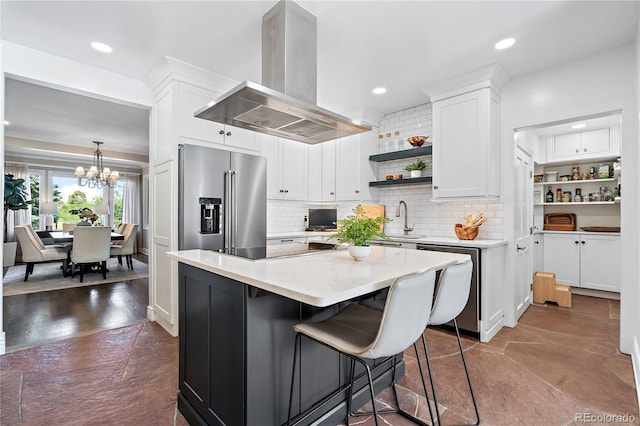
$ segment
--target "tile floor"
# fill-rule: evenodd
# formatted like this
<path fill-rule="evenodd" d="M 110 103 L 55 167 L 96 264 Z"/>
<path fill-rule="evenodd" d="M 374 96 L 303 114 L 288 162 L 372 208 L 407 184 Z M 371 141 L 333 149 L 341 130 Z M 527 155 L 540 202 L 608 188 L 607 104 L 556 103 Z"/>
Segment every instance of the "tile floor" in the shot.
<path fill-rule="evenodd" d="M 483 425 L 563 425 L 582 422 L 576 417 L 579 413 L 634 416 L 634 423 L 640 423 L 630 357 L 617 352 L 619 328 L 619 302 L 574 295 L 572 309 L 541 305 L 530 306 L 515 329 L 505 328 L 487 345 L 467 338 L 463 341 Z M 16 351 L 0 357 L 0 425 L 74 425 L 97 424 L 139 425 L 186 425 L 185 420 L 176 409 L 178 342 L 153 322 L 143 323 Z M 454 335 L 430 328 L 427 333 L 443 425 L 472 423 L 473 413 Z M 415 356 L 411 350 L 406 352 L 407 375 L 399 381 L 403 407 L 416 410 L 420 416 L 428 417 L 425 404 L 411 391 L 419 389 Z M 385 425 L 409 425 L 404 419 L 392 415 L 385 417 Z M 381 406 L 392 399 L 388 388 L 377 397 Z M 353 419 L 352 424 L 373 425 L 373 418 Z"/>

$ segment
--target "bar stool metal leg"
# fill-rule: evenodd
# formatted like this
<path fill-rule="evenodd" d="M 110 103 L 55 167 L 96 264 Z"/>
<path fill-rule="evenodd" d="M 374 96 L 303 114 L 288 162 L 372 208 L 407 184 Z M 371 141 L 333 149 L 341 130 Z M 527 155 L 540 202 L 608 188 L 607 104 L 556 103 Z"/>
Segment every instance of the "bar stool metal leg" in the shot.
<path fill-rule="evenodd" d="M 478 409 L 471 382 L 466 362 L 463 349 L 461 342 L 459 330 L 456 319 L 453 320 L 457 336 L 458 343 L 461 356 L 466 376 L 474 408 L 476 416 L 476 421 L 473 425 L 480 425 L 480 418 Z"/>
<path fill-rule="evenodd" d="M 422 338 L 423 350 L 424 348 L 426 362 L 429 374 L 429 378 L 432 390 L 437 420 L 437 424 L 441 426 L 441 421 L 437 399 L 434 383 L 432 371 L 430 363 L 426 341 L 424 334 L 420 337 Z"/>

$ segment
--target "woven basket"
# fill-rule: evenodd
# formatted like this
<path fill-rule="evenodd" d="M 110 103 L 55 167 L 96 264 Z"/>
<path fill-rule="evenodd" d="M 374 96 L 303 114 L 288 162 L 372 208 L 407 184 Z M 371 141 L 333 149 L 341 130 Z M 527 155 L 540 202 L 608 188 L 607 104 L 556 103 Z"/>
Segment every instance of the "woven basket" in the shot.
<path fill-rule="evenodd" d="M 459 240 L 474 240 L 477 236 L 479 231 L 479 227 L 471 227 L 463 228 L 463 224 L 455 224 L 454 230 Z"/>

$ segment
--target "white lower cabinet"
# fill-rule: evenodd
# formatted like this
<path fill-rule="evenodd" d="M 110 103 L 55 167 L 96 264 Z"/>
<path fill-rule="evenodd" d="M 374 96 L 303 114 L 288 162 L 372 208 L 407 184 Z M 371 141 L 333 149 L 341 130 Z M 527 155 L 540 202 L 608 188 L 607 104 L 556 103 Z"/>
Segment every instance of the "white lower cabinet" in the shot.
<path fill-rule="evenodd" d="M 620 235 L 594 235 L 574 233 L 566 234 L 544 233 L 544 272 L 554 272 L 558 283 L 584 288 L 616 292 L 620 292 L 621 283 L 620 270 Z"/>

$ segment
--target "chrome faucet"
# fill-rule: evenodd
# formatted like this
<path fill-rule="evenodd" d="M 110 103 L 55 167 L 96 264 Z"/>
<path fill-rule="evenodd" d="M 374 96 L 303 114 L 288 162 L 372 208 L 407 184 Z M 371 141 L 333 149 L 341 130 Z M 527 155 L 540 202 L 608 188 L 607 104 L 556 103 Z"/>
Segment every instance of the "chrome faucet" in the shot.
<path fill-rule="evenodd" d="M 398 205 L 395 215 L 395 217 L 400 217 L 400 209 L 403 204 L 405 208 L 404 225 L 403 232 L 404 230 L 404 235 L 409 235 L 409 231 L 413 231 L 413 227 L 409 228 L 408 225 L 408 217 L 407 219 L 408 213 L 407 204 L 402 200 L 401 200 Z"/>

